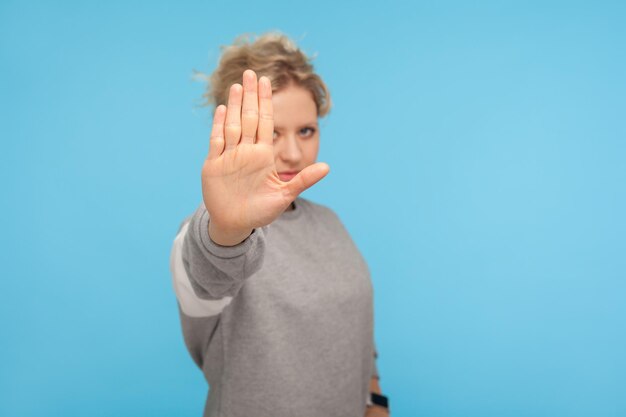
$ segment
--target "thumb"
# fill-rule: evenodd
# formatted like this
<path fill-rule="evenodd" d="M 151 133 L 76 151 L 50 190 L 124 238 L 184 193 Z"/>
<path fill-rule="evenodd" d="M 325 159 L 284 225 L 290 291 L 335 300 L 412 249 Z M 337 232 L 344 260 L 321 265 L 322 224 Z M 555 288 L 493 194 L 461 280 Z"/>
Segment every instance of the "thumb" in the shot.
<path fill-rule="evenodd" d="M 292 201 L 301 193 L 319 181 L 328 174 L 330 167 L 325 163 L 315 163 L 305 168 L 301 171 L 285 185 Z"/>

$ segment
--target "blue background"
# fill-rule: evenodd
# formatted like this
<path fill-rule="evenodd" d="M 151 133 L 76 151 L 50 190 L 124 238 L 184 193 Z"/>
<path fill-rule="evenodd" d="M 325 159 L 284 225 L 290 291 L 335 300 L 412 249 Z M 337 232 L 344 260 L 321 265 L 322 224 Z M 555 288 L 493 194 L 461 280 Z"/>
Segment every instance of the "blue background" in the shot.
<path fill-rule="evenodd" d="M 189 2 L 0 2 L 1 262 L 0 416 L 200 416 L 208 387 L 184 347 L 169 270 L 169 250 L 180 222 L 201 202 L 199 172 L 207 150 L 211 118 L 210 109 L 199 107 L 204 85 L 192 79 L 193 69 L 210 73 L 218 63 L 219 45 L 230 44 L 236 35 L 278 29 L 294 38 L 307 54 L 317 53 L 316 68 L 331 90 L 334 107 L 321 126 L 320 160 L 330 164 L 330 174 L 302 196 L 332 207 L 342 219 L 370 265 L 375 294 L 375 331 L 382 390 L 391 398 L 393 416 L 626 416 L 626 143 L 626 6 L 619 2 L 456 2 L 405 4 L 398 2 Z"/>

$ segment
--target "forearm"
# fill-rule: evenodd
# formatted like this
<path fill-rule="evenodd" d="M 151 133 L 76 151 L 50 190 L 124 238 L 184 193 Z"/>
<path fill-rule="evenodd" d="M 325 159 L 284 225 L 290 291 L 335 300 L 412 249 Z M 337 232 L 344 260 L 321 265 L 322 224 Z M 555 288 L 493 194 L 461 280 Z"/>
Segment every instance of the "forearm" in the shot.
<path fill-rule="evenodd" d="M 182 227 L 177 236 L 181 241 L 182 245 L 176 257 L 180 264 L 182 277 L 178 280 L 189 284 L 193 288 L 192 295 L 204 300 L 218 300 L 226 296 L 234 297 L 237 293 L 247 278 L 261 268 L 265 251 L 265 232 L 264 228 L 255 229 L 248 237 L 243 236 L 242 241 L 231 246 L 227 246 L 229 242 L 224 245 L 213 241 L 208 231 L 210 222 L 209 215 L 202 203 L 186 224 Z M 183 301 L 183 311 L 185 306 Z"/>
<path fill-rule="evenodd" d="M 374 377 L 372 377 L 370 381 L 370 392 L 374 392 L 378 394 L 382 394 L 381 390 L 379 385 L 378 378 Z"/>
<path fill-rule="evenodd" d="M 365 417 L 389 417 L 388 411 L 383 407 L 375 405 L 371 405 L 373 406 L 368 406 L 366 410 Z M 378 394 L 382 394 L 378 379 L 377 377 L 372 377 L 370 381 L 370 391 Z"/>

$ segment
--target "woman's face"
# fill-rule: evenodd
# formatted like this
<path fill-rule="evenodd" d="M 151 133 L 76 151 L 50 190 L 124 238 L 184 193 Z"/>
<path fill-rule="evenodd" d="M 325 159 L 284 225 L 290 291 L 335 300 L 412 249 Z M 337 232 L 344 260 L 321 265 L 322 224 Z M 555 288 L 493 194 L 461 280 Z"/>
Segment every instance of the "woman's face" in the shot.
<path fill-rule="evenodd" d="M 274 152 L 276 169 L 282 181 L 288 181 L 302 169 L 316 162 L 319 146 L 319 131 L 317 119 L 317 108 L 311 92 L 304 88 L 292 83 L 272 94 L 272 99 L 274 119 Z"/>

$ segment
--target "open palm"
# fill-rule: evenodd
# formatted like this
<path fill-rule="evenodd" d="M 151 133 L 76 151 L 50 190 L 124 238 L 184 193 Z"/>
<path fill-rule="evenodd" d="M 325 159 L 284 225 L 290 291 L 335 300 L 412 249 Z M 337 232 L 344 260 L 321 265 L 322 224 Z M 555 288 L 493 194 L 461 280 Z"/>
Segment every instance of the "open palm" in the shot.
<path fill-rule="evenodd" d="M 271 83 L 267 77 L 262 77 L 257 81 L 256 72 L 247 69 L 243 74 L 243 85 L 233 84 L 229 90 L 228 106 L 220 105 L 216 108 L 211 135 L 209 153 L 202 170 L 202 188 L 204 204 L 215 227 L 233 234 L 249 232 L 254 228 L 269 224 L 280 215 L 299 194 L 323 178 L 330 171 L 326 163 L 316 163 L 305 168 L 288 182 L 281 181 L 276 170 L 274 159 L 273 140 L 274 127 Z"/>

